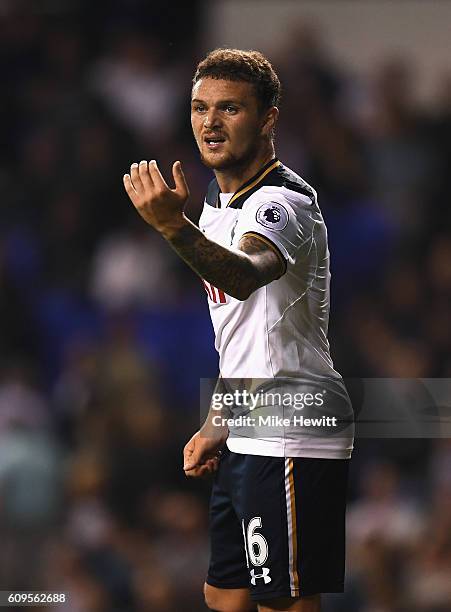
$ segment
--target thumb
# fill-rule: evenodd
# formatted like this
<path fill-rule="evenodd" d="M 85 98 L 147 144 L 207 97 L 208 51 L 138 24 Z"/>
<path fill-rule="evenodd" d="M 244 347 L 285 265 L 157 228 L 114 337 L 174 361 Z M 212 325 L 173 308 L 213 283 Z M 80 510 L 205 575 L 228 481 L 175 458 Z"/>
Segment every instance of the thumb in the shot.
<path fill-rule="evenodd" d="M 176 188 L 175 191 L 179 193 L 179 195 L 186 199 L 189 197 L 189 190 L 182 168 L 180 161 L 174 162 L 172 170 Z"/>

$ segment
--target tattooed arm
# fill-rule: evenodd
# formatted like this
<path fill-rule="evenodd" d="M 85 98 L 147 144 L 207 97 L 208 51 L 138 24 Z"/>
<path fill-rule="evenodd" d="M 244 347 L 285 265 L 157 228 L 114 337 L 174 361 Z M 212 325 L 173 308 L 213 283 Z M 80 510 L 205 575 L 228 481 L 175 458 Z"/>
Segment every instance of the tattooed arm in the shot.
<path fill-rule="evenodd" d="M 228 249 L 208 239 L 198 228 L 188 221 L 184 226 L 167 238 L 168 241 L 181 258 L 202 278 L 229 295 L 241 300 L 245 300 L 257 289 L 267 284 L 283 275 L 285 271 L 285 262 L 275 249 L 258 237 L 253 235 L 244 235 L 241 239 L 237 250 Z"/>
<path fill-rule="evenodd" d="M 222 246 L 208 239 L 182 212 L 189 193 L 179 161 L 174 164 L 173 171 L 176 189 L 169 189 L 154 161 L 131 165 L 131 173 L 124 176 L 125 189 L 135 207 L 144 220 L 160 232 L 178 254 L 200 277 L 236 299 L 245 300 L 257 289 L 282 276 L 286 269 L 286 262 L 276 248 L 268 241 L 255 235 L 245 235 L 241 238 L 238 249 L 234 250 Z"/>

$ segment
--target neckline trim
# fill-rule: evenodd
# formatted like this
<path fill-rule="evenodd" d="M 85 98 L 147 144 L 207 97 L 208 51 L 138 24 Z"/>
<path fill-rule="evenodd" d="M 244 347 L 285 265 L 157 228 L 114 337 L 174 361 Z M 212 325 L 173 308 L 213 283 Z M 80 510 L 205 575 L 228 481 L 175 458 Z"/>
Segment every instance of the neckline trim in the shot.
<path fill-rule="evenodd" d="M 274 158 L 266 164 L 252 177 L 240 186 L 238 190 L 234 192 L 228 203 L 224 208 L 227 208 L 241 196 L 253 188 L 267 176 L 272 170 L 281 165 L 281 162 L 276 158 Z M 220 208 L 220 202 L 219 195 L 221 192 L 216 179 L 217 194 L 216 197 L 216 202 L 213 206 L 216 208 Z"/>
<path fill-rule="evenodd" d="M 277 158 L 273 158 L 271 161 L 266 164 L 252 177 L 247 181 L 234 193 L 232 197 L 229 201 L 226 207 L 227 208 L 237 199 L 255 186 L 262 181 L 264 177 L 281 164 L 281 163 Z"/>

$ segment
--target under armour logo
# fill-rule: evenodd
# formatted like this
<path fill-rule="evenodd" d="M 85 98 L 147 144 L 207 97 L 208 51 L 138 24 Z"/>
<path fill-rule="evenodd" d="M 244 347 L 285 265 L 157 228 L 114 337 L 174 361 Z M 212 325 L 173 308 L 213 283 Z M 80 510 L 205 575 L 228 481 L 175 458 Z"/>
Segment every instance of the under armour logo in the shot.
<path fill-rule="evenodd" d="M 264 580 L 265 585 L 271 582 L 271 578 L 269 575 L 270 571 L 269 568 L 263 567 L 262 569 L 262 573 L 260 574 L 256 574 L 254 569 L 253 568 L 250 572 L 251 578 L 251 583 L 254 587 L 256 584 L 256 580 L 260 578 Z"/>

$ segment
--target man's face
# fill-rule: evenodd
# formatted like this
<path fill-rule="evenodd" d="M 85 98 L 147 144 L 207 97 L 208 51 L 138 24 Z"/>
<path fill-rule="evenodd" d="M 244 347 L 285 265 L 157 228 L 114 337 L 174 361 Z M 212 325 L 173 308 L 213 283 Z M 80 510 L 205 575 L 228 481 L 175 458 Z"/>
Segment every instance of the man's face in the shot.
<path fill-rule="evenodd" d="M 231 81 L 209 78 L 202 78 L 194 86 L 192 91 L 191 120 L 193 131 L 203 163 L 214 170 L 224 170 L 235 167 L 241 167 L 253 159 L 259 150 L 262 141 L 265 119 L 264 115 L 260 112 L 254 88 L 250 83 L 239 81 Z"/>

